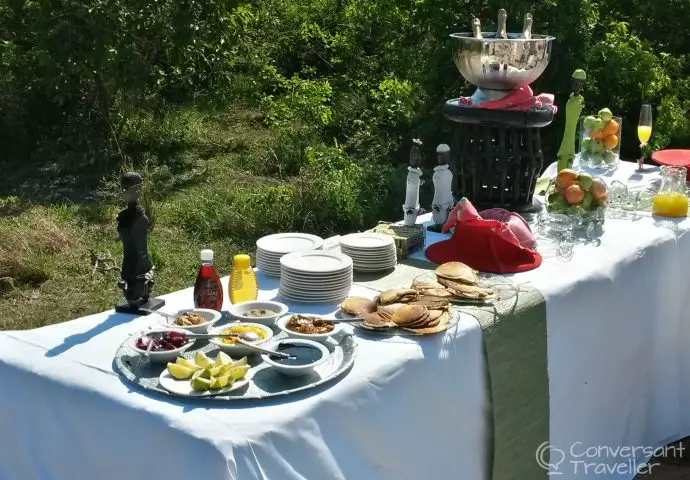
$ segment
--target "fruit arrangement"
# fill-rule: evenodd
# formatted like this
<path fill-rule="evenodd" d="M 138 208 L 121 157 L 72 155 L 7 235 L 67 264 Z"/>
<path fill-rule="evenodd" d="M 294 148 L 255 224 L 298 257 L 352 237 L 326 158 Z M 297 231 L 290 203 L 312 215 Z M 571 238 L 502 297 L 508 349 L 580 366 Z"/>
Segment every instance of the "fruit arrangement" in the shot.
<path fill-rule="evenodd" d="M 195 391 L 217 390 L 232 386 L 233 383 L 244 378 L 250 368 L 245 357 L 238 361 L 233 361 L 228 355 L 220 351 L 215 360 L 211 360 L 202 352 L 198 352 L 193 361 L 181 357 L 177 358 L 176 363 L 167 363 L 167 369 L 171 376 L 178 380 L 189 380 L 191 388 Z"/>
<path fill-rule="evenodd" d="M 588 173 L 578 173 L 570 169 L 563 169 L 558 174 L 555 180 L 549 186 L 547 190 L 547 212 L 552 213 L 578 214 L 585 215 L 595 213 L 606 207 L 608 203 L 608 188 L 604 182 L 594 178 Z"/>
<path fill-rule="evenodd" d="M 620 120 L 614 119 L 610 109 L 605 108 L 600 110 L 596 116 L 588 116 L 582 120 L 583 134 L 581 142 L 580 154 L 583 159 L 594 165 L 612 165 L 616 163 L 619 157 L 618 154 L 620 142 L 620 135 L 621 129 Z"/>

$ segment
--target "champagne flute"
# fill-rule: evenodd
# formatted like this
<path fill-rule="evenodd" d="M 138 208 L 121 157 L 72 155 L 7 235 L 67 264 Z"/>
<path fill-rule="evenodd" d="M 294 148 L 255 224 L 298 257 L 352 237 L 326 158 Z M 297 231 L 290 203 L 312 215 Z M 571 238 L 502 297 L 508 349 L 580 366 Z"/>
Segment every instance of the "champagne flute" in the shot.
<path fill-rule="evenodd" d="M 643 167 L 644 157 L 642 150 L 647 144 L 652 134 L 652 112 L 651 105 L 647 104 L 641 105 L 641 107 L 638 125 L 638 138 L 640 141 L 641 156 L 638 162 L 638 170 L 642 171 Z"/>

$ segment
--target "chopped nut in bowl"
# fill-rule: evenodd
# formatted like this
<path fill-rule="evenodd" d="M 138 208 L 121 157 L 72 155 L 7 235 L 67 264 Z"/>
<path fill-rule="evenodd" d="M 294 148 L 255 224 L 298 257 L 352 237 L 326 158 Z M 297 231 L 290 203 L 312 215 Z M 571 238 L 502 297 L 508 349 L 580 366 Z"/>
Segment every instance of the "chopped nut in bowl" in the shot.
<path fill-rule="evenodd" d="M 291 337 L 322 342 L 339 332 L 342 324 L 333 322 L 315 315 L 297 314 L 290 314 L 280 318 L 276 323 L 280 330 L 284 332 Z"/>
<path fill-rule="evenodd" d="M 174 318 L 170 317 L 166 317 L 165 322 L 167 326 L 186 330 L 192 333 L 206 333 L 221 317 L 220 312 L 208 309 L 185 309 L 179 311 L 174 314 Z"/>

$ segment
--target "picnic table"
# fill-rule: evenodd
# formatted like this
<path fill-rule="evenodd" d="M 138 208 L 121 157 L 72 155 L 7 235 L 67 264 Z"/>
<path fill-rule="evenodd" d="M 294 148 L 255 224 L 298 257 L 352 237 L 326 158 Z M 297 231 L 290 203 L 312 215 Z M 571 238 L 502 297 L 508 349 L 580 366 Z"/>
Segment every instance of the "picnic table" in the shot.
<path fill-rule="evenodd" d="M 492 308 L 463 307 L 457 325 L 443 333 L 425 338 L 380 336 L 355 331 L 358 352 L 353 368 L 344 378 L 313 391 L 253 403 L 207 402 L 154 395 L 123 380 L 114 370 L 113 358 L 119 346 L 132 334 L 160 320 L 155 316 L 135 317 L 110 311 L 33 330 L 0 332 L 0 423 L 5 441 L 0 452 L 0 479 L 178 479 L 203 476 L 214 479 L 418 479 L 422 478 L 505 479 L 546 478 L 549 468 L 563 479 L 595 477 L 593 467 L 610 469 L 602 478 L 632 479 L 654 449 L 690 434 L 690 416 L 684 407 L 690 399 L 689 321 L 690 220 L 679 220 L 661 227 L 650 214 L 631 218 L 607 218 L 601 238 L 577 244 L 569 260 L 556 255 L 554 241 L 538 238 L 544 261 L 538 269 L 509 276 L 518 293 Z M 193 306 L 191 288 L 164 296 L 167 312 Z M 356 282 L 350 294 L 373 298 L 391 279 Z M 412 274 L 433 269 L 420 250 L 400 266 Z M 259 274 L 261 300 L 278 296 L 278 280 Z M 289 304 L 291 311 L 332 314 L 338 306 Z M 623 162 L 613 175 L 624 180 L 634 174 L 634 165 Z M 448 236 L 427 232 L 426 246 Z M 418 221 L 430 222 L 430 214 Z"/>

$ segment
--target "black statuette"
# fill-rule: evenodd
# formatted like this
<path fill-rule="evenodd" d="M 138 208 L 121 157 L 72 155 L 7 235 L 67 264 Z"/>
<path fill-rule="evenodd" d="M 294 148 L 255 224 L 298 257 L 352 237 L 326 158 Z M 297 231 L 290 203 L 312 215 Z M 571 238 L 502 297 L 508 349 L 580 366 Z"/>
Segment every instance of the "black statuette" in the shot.
<path fill-rule="evenodd" d="M 135 172 L 126 172 L 121 179 L 122 195 L 127 207 L 117 215 L 117 230 L 123 245 L 123 259 L 121 271 L 121 279 L 117 284 L 123 291 L 126 301 L 116 307 L 116 311 L 135 313 L 143 313 L 138 309 L 143 308 L 154 310 L 164 305 L 164 301 L 157 299 L 150 300 L 154 284 L 154 267 L 149 255 L 148 246 L 149 219 L 144 209 L 140 203 L 143 181 L 141 176 Z"/>

